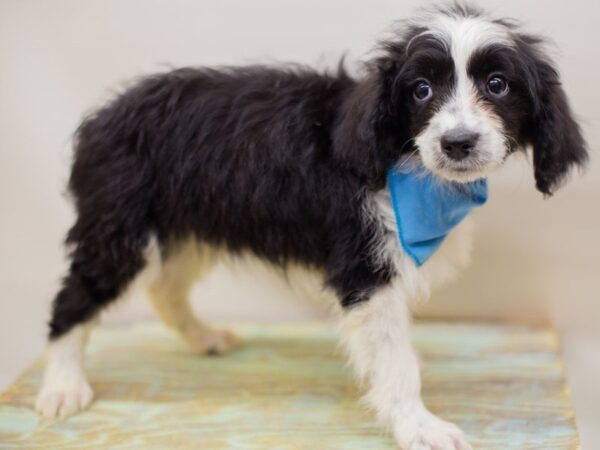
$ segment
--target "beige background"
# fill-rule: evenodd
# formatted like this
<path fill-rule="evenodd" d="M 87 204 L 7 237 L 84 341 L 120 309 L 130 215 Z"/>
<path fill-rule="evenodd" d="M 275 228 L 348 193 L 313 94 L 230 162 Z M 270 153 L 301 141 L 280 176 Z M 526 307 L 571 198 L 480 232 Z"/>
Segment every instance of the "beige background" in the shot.
<path fill-rule="evenodd" d="M 0 388 L 42 349 L 49 305 L 65 265 L 61 241 L 74 216 L 68 202 L 62 194 L 68 174 L 71 135 L 82 115 L 111 95 L 125 80 L 170 66 L 285 61 L 298 61 L 330 68 L 344 51 L 349 50 L 349 61 L 363 57 L 392 20 L 406 16 L 423 2 L 410 1 L 276 0 L 123 1 L 46 1 L 0 0 L 0 260 Z M 566 331 L 572 381 L 584 437 L 584 449 L 600 448 L 592 429 L 600 414 L 595 406 L 600 400 L 598 388 L 592 381 L 600 378 L 598 334 L 600 277 L 600 166 L 594 159 L 586 175 L 575 180 L 551 200 L 545 201 L 534 189 L 529 162 L 515 159 L 491 179 L 491 201 L 477 213 L 478 230 L 474 264 L 458 283 L 436 294 L 422 315 L 503 318 L 553 322 Z M 574 108 L 580 117 L 593 154 L 600 141 L 599 84 L 600 8 L 595 0 L 575 0 L 559 2 L 492 0 L 477 3 L 500 16 L 514 16 L 528 23 L 528 29 L 550 35 L 557 44 L 555 54 Z M 269 280 L 259 268 L 233 274 L 219 268 L 195 292 L 196 307 L 204 317 L 215 319 L 299 320 L 318 317 L 322 314 L 286 291 L 280 281 Z M 110 315 L 113 322 L 151 316 L 145 302 L 138 300 L 114 308 Z"/>

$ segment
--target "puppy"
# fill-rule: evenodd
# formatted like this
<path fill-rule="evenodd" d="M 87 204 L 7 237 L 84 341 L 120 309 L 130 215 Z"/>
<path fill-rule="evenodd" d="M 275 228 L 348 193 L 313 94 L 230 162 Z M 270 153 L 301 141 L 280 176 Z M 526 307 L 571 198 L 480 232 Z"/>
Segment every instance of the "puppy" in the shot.
<path fill-rule="evenodd" d="M 555 68 L 543 52 L 541 39 L 525 33 L 512 21 L 494 20 L 469 7 L 453 6 L 426 12 L 404 23 L 391 39 L 384 41 L 360 78 L 349 76 L 342 68 L 335 74 L 320 73 L 304 67 L 187 68 L 147 77 L 83 121 L 76 134 L 74 159 L 69 184 L 78 217 L 67 235 L 71 265 L 52 307 L 46 370 L 35 408 L 45 416 L 64 416 L 86 407 L 93 397 L 81 363 L 88 332 L 102 310 L 117 299 L 146 267 L 159 265 L 149 279 L 149 294 L 159 315 L 199 353 L 227 351 L 238 342 L 233 334 L 210 328 L 192 315 L 187 296 L 191 284 L 223 255 L 253 255 L 271 265 L 287 269 L 300 266 L 319 278 L 322 291 L 337 300 L 342 339 L 358 376 L 368 388 L 366 399 L 403 449 L 470 449 L 460 429 L 430 414 L 420 398 L 419 364 L 410 340 L 410 309 L 412 303 L 427 296 L 436 277 L 446 277 L 466 262 L 469 247 L 467 221 L 453 228 L 425 261 L 415 259 L 399 236 L 397 204 L 415 203 L 426 214 L 430 206 L 407 196 L 394 200 L 390 195 L 390 171 L 410 168 L 446 189 L 470 185 L 498 168 L 510 154 L 531 148 L 536 188 L 549 197 L 573 167 L 584 165 L 587 155 L 584 141 L 570 110 Z M 411 213 L 399 212 L 408 221 Z"/>

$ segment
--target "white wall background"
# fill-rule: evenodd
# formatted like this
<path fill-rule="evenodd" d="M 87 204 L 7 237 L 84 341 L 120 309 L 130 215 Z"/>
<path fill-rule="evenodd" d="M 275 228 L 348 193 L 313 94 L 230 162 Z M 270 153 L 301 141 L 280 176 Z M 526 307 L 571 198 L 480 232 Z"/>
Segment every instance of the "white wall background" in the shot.
<path fill-rule="evenodd" d="M 349 60 L 363 57 L 394 19 L 405 17 L 425 2 L 392 0 L 358 1 L 328 0 L 196 0 L 110 0 L 96 1 L 58 0 L 1 0 L 0 5 L 0 207 L 0 387 L 42 350 L 49 305 L 65 266 L 61 241 L 74 216 L 63 194 L 70 161 L 70 137 L 82 115 L 137 75 L 173 66 L 292 61 L 331 67 L 342 53 L 349 50 Z M 431 316 L 511 318 L 520 320 L 553 321 L 570 333 L 570 343 L 597 334 L 600 307 L 600 166 L 592 155 L 592 165 L 585 177 L 576 179 L 553 199 L 545 202 L 534 190 L 530 167 L 525 160 L 513 161 L 491 179 L 491 202 L 477 214 L 479 224 L 473 268 L 458 283 L 435 295 L 421 314 Z M 527 23 L 530 30 L 552 36 L 563 80 L 594 154 L 600 142 L 600 127 L 598 75 L 600 68 L 600 5 L 594 0 L 549 1 L 529 0 L 490 0 L 475 2 L 500 16 L 513 16 Z M 265 283 L 261 270 L 234 274 L 218 269 L 196 290 L 196 308 L 208 319 L 300 320 L 321 315 L 274 283 Z M 598 345 L 576 345 L 576 360 L 582 386 L 592 370 L 599 370 L 591 356 L 598 353 Z M 149 316 L 149 308 L 139 300 L 113 310 L 114 321 Z M 581 408 L 590 408 L 600 400 L 597 390 L 579 388 Z"/>

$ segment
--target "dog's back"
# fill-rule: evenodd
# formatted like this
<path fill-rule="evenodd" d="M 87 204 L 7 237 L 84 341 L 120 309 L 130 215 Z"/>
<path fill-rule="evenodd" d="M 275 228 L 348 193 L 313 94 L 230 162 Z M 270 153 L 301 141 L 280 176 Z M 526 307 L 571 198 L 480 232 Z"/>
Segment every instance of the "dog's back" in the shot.
<path fill-rule="evenodd" d="M 144 79 L 83 122 L 77 133 L 75 157 L 69 187 L 76 203 L 77 221 L 68 234 L 67 242 L 73 246 L 73 271 L 85 273 L 93 289 L 86 289 L 88 301 L 82 303 L 83 290 L 78 276 L 65 278 L 66 287 L 59 295 L 74 297 L 71 301 L 58 301 L 73 314 L 54 314 L 62 320 L 51 322 L 51 335 L 59 336 L 84 317 L 91 316 L 126 287 L 145 264 L 143 252 L 151 236 L 155 236 L 163 250 L 191 236 L 200 242 L 237 253 L 248 251 L 278 265 L 293 261 L 325 269 L 342 256 L 345 261 L 365 253 L 375 231 L 366 231 L 363 208 L 364 184 L 335 159 L 332 149 L 332 127 L 345 91 L 355 83 L 341 72 L 338 76 L 323 75 L 305 68 L 277 69 L 250 67 L 218 70 L 206 69 L 183 69 Z M 354 239 L 351 255 L 339 255 L 348 252 L 348 241 Z"/>

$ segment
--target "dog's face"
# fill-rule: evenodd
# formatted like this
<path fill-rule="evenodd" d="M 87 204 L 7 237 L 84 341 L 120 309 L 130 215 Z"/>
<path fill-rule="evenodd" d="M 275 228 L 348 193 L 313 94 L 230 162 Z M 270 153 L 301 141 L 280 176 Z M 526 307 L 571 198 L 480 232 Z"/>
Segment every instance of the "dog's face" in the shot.
<path fill-rule="evenodd" d="M 397 75 L 409 125 L 410 135 L 425 167 L 443 178 L 456 181 L 470 181 L 482 177 L 500 165 L 519 143 L 521 132 L 520 127 L 526 122 L 532 107 L 526 92 L 526 81 L 514 65 L 515 46 L 506 27 L 477 17 L 455 17 L 435 14 L 426 29 L 420 30 L 405 44 L 405 62 Z"/>
<path fill-rule="evenodd" d="M 582 165 L 587 157 L 584 141 L 569 108 L 556 71 L 543 53 L 540 39 L 522 33 L 514 24 L 501 20 L 493 20 L 470 8 L 453 7 L 423 14 L 420 18 L 403 23 L 399 36 L 383 44 L 384 55 L 374 61 L 371 76 L 357 88 L 356 102 L 362 109 L 371 102 L 372 109 L 352 125 L 358 129 L 358 141 L 364 145 L 370 136 L 376 152 L 383 153 L 384 162 L 380 166 L 399 165 L 408 157 L 418 156 L 426 168 L 443 179 L 465 182 L 483 177 L 501 165 L 509 154 L 532 146 L 537 189 L 550 195 L 573 165 Z"/>

